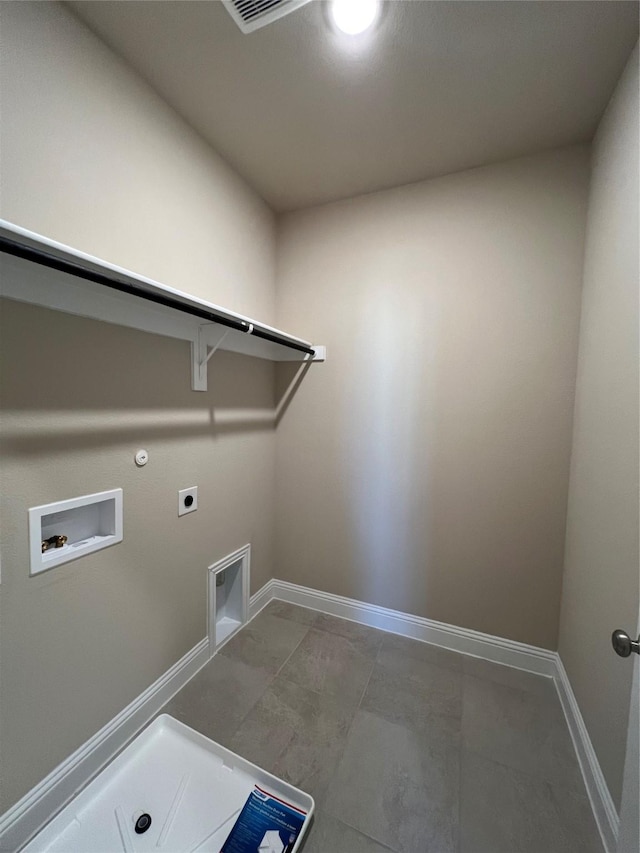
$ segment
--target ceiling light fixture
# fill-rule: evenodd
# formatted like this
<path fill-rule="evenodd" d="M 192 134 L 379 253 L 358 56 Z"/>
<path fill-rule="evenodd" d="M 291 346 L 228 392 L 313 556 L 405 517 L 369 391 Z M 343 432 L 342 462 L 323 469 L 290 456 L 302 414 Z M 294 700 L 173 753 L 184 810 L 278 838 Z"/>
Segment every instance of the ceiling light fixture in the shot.
<path fill-rule="evenodd" d="M 378 17 L 380 9 L 380 0 L 332 0 L 330 9 L 333 22 L 340 31 L 349 35 L 358 35 L 371 27 Z"/>

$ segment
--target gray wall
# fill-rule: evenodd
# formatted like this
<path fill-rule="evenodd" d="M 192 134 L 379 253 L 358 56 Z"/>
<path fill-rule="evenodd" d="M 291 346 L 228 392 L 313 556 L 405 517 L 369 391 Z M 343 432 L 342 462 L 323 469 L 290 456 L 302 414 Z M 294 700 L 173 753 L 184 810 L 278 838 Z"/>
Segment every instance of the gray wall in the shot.
<path fill-rule="evenodd" d="M 278 321 L 329 346 L 325 368 L 309 373 L 278 427 L 277 577 L 315 588 L 552 649 L 556 648 L 564 540 L 588 174 L 588 150 L 577 148 L 510 162 L 284 216 L 279 222 L 277 275 Z"/>
<path fill-rule="evenodd" d="M 1 727 L 1 813 L 206 636 L 206 569 L 213 561 L 251 541 L 253 590 L 272 577 L 275 435 L 271 415 L 274 404 L 274 369 L 266 362 L 219 352 L 210 364 L 210 392 L 192 393 L 188 344 L 6 301 L 2 306 L 2 444 Z M 1 217 L 146 275 L 267 322 L 274 320 L 274 222 L 271 212 L 167 106 L 64 9 L 54 3 L 2 3 L 2 110 Z M 124 488 L 124 543 L 29 579 L 27 507 L 119 486 Z M 177 489 L 198 484 L 200 509 L 178 520 Z M 148 448 L 151 462 L 137 470 L 132 457 L 139 447 Z"/>
<path fill-rule="evenodd" d="M 620 800 L 633 663 L 615 656 L 610 645 L 610 633 L 619 626 L 632 634 L 638 620 L 639 572 L 638 527 L 638 321 L 639 254 L 638 53 L 637 47 L 605 113 L 593 145 L 576 399 L 559 650 L 616 807 Z"/>

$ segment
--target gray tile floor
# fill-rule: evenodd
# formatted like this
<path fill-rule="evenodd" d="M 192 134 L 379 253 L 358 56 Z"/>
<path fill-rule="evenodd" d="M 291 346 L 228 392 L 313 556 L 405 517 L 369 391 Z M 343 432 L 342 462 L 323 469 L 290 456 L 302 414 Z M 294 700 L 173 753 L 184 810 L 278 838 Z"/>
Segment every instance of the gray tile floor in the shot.
<path fill-rule="evenodd" d="M 601 853 L 602 848 L 556 692 L 552 680 L 476 659 L 281 602 L 273 602 L 230 641 L 162 710 L 315 797 L 317 814 L 303 847 L 304 853 L 550 853 Z"/>

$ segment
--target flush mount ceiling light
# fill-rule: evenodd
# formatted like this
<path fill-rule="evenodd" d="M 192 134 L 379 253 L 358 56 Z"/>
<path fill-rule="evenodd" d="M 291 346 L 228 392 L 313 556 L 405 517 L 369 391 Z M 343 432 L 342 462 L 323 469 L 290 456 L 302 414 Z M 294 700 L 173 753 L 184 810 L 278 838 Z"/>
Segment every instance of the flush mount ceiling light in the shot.
<path fill-rule="evenodd" d="M 349 35 L 358 35 L 371 27 L 378 17 L 380 9 L 380 0 L 332 0 L 330 7 L 330 14 L 334 24 L 342 32 Z"/>

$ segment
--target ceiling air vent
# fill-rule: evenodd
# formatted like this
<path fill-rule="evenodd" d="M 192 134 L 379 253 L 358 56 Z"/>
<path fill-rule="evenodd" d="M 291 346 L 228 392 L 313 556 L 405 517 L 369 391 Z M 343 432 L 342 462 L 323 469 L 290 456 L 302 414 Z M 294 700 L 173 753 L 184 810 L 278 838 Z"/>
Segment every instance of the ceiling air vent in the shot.
<path fill-rule="evenodd" d="M 225 5 L 230 14 L 243 33 L 249 33 L 277 20 L 309 2 L 309 0 L 224 0 Z"/>

